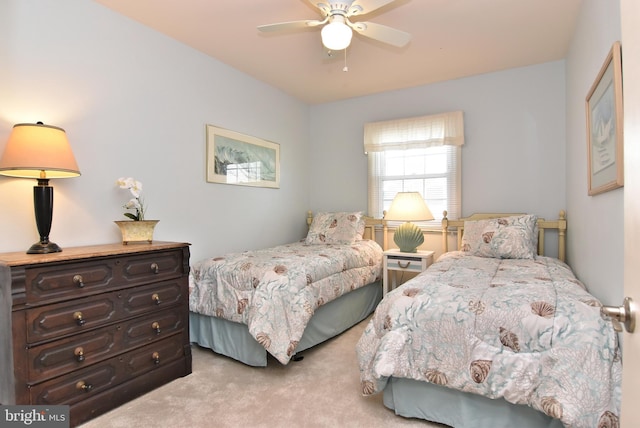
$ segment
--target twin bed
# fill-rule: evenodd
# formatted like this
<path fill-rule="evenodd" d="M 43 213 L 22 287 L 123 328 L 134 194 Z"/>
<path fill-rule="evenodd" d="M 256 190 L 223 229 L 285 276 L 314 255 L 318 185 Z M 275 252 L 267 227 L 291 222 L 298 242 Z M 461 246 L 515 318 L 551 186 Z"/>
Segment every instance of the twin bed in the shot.
<path fill-rule="evenodd" d="M 191 341 L 251 366 L 267 366 L 267 352 L 285 365 L 300 352 L 339 334 L 367 317 L 381 300 L 382 248 L 373 239 L 376 225 L 382 222 L 364 216 L 359 212 L 319 213 L 314 217 L 308 216 L 309 231 L 307 237 L 301 241 L 268 249 L 223 255 L 193 263 L 190 275 L 190 333 Z"/>
<path fill-rule="evenodd" d="M 621 359 L 616 334 L 611 323 L 600 316 L 600 302 L 590 295 L 564 262 L 564 236 L 566 221 L 562 212 L 559 220 L 550 222 L 528 215 L 485 216 L 453 222 L 445 219 L 443 223 L 445 252 L 449 227 L 458 227 L 459 250 L 446 252 L 424 272 L 386 295 L 378 307 L 357 345 L 363 395 L 383 392 L 385 405 L 401 416 L 420 418 L 457 427 L 619 427 Z M 544 230 L 558 230 L 559 259 L 537 254 L 544 246 Z"/>
<path fill-rule="evenodd" d="M 201 261 L 192 266 L 190 282 L 190 321 L 191 341 L 252 366 L 266 366 L 268 353 L 285 365 L 298 353 L 344 331 L 374 313 L 356 347 L 360 367 L 362 394 L 384 394 L 384 404 L 400 415 L 462 427 L 619 427 L 621 356 L 612 324 L 600 316 L 600 302 L 589 294 L 564 261 L 566 221 L 563 212 L 556 221 L 546 221 L 533 215 L 487 214 L 454 221 L 443 219 L 443 255 L 424 272 L 382 297 L 382 253 L 386 243 L 386 222 L 365 218 L 361 213 L 321 213 L 311 220 L 308 236 L 303 241 L 266 250 L 231 254 Z M 546 230 L 553 230 L 558 240 L 558 258 L 543 256 Z M 374 242 L 377 226 L 383 228 L 383 247 Z M 448 251 L 452 231 L 457 231 L 457 250 Z"/>

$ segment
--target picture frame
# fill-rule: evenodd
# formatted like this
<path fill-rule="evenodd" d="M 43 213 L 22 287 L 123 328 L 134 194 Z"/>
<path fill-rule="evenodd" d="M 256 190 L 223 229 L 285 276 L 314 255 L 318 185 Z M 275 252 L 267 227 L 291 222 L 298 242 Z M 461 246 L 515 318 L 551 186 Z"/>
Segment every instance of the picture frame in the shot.
<path fill-rule="evenodd" d="M 621 62 L 621 44 L 617 41 L 613 45 L 593 84 L 586 97 L 586 113 L 588 157 L 588 195 L 592 196 L 624 186 L 623 166 L 623 96 Z"/>
<path fill-rule="evenodd" d="M 206 178 L 207 182 L 257 187 L 280 188 L 280 145 L 276 143 L 211 125 L 206 125 Z"/>

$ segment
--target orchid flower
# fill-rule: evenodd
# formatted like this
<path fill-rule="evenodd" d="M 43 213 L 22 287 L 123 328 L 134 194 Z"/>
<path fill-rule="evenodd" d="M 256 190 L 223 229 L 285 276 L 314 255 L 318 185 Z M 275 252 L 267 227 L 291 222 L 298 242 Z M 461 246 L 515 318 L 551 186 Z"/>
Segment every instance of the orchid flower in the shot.
<path fill-rule="evenodd" d="M 120 178 L 116 181 L 116 185 L 123 189 L 129 190 L 134 197 L 127 202 L 123 207 L 128 210 L 135 210 L 135 213 L 125 212 L 124 215 L 129 218 L 135 221 L 140 221 L 144 220 L 145 209 L 143 201 L 141 197 L 142 189 L 143 188 L 142 183 L 130 177 L 125 178 Z"/>

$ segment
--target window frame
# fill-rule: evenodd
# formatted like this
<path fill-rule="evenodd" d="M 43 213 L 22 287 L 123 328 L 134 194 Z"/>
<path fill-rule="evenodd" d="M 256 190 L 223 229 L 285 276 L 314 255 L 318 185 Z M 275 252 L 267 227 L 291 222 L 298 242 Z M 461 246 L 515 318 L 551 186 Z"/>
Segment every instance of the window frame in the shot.
<path fill-rule="evenodd" d="M 418 191 L 423 197 L 430 208 L 435 219 L 427 222 L 421 222 L 421 226 L 426 228 L 439 227 L 445 210 L 448 218 L 457 219 L 461 214 L 461 164 L 462 151 L 461 147 L 464 143 L 464 135 L 463 112 L 458 111 L 447 113 L 379 122 L 366 123 L 364 129 L 364 144 L 365 152 L 368 156 L 368 204 L 369 214 L 378 218 L 382 217 L 386 204 L 390 205 L 395 193 L 403 191 Z M 404 169 L 403 174 L 391 176 L 386 174 L 389 166 L 389 159 L 387 155 L 397 155 L 408 150 L 440 150 L 444 145 L 446 149 L 446 167 L 444 171 L 431 174 L 426 171 L 427 166 L 423 164 L 415 173 Z M 440 189 L 436 189 L 437 196 L 430 198 L 426 191 L 429 178 L 445 178 L 445 185 Z M 389 190 L 384 184 L 394 180 L 403 181 L 398 189 Z M 400 157 L 402 166 L 399 170 L 407 167 L 407 157 L 413 155 L 407 154 Z M 424 156 L 424 162 L 428 160 L 429 153 L 417 153 L 412 156 Z M 422 180 L 420 184 L 407 185 L 409 180 Z M 435 202 L 443 199 L 447 200 L 444 204 Z"/>
<path fill-rule="evenodd" d="M 447 210 L 447 218 L 456 219 L 460 217 L 461 183 L 461 146 L 440 146 L 440 147 L 426 148 L 420 149 L 427 151 L 446 147 L 445 153 L 447 166 L 445 171 L 437 173 L 431 173 L 403 175 L 387 175 L 383 165 L 387 160 L 387 154 L 395 151 L 374 152 L 368 153 L 369 161 L 368 175 L 369 183 L 368 208 L 369 214 L 376 218 L 382 218 L 384 213 L 388 208 L 397 192 L 412 191 L 418 191 L 424 198 L 434 217 L 434 220 L 417 223 L 422 227 L 430 229 L 440 229 L 443 216 L 443 211 Z M 433 179 L 443 179 L 447 181 L 442 194 L 435 197 L 430 198 L 428 193 L 424 189 L 429 186 L 423 181 Z M 410 181 L 413 180 L 423 180 L 422 186 L 411 185 L 411 183 L 404 183 L 398 188 L 393 190 L 392 196 L 389 189 L 385 190 L 385 182 L 396 181 Z M 445 199 L 446 203 L 438 203 L 433 201 Z M 376 175 L 376 170 L 382 173 Z"/>

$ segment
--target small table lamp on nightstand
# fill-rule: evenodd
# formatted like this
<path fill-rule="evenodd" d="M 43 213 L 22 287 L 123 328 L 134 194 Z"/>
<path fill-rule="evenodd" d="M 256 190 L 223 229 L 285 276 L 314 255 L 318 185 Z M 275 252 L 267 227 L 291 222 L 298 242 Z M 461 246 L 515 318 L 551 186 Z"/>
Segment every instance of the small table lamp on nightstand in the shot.
<path fill-rule="evenodd" d="M 424 241 L 424 236 L 422 230 L 416 225 L 410 222 L 433 220 L 434 218 L 419 192 L 400 192 L 396 194 L 389 210 L 385 216 L 385 220 L 406 222 L 399 226 L 394 233 L 394 241 L 402 253 L 415 253 L 417 249 Z"/>

